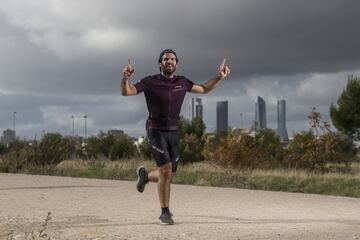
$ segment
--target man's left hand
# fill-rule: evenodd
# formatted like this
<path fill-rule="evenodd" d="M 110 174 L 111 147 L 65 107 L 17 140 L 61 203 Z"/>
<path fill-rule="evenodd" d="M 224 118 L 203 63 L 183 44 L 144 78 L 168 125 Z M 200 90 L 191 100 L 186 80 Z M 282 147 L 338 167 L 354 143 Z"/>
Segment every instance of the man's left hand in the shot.
<path fill-rule="evenodd" d="M 230 69 L 226 64 L 226 59 L 225 57 L 219 67 L 218 73 L 217 74 L 217 78 L 218 80 L 222 80 L 227 77 L 230 73 Z"/>

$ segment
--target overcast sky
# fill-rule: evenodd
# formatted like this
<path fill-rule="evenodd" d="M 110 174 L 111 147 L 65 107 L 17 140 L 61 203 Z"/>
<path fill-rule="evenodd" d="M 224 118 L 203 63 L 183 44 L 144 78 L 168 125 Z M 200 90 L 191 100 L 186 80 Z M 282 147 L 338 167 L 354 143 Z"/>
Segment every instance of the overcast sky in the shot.
<path fill-rule="evenodd" d="M 204 108 L 204 120 L 209 132 L 216 128 L 216 101 L 229 100 L 229 126 L 240 127 L 240 112 L 243 116 L 242 127 L 249 127 L 254 118 L 256 96 L 261 96 L 266 102 L 268 127 L 276 128 L 276 99 L 285 99 L 287 104 L 287 126 L 289 134 L 308 129 L 307 116 L 312 106 L 316 107 L 324 119 L 329 119 L 329 105 L 335 102 L 345 86 L 349 74 L 360 75 L 360 33 L 357 26 L 360 21 L 360 0 L 231 0 L 219 1 L 197 0 L 187 1 L 139 0 L 129 1 L 107 0 L 0 0 L 0 130 L 13 127 L 13 111 L 17 112 L 15 120 L 17 136 L 29 138 L 39 137 L 44 132 L 58 132 L 71 135 L 72 129 L 71 115 L 75 116 L 75 133 L 84 135 L 84 115 L 87 115 L 88 133 L 93 134 L 110 129 L 122 129 L 131 136 L 138 137 L 145 134 L 144 128 L 147 112 L 144 94 L 126 98 L 120 95 L 119 90 L 122 69 L 131 56 L 135 70 L 133 83 L 148 75 L 158 73 L 157 59 L 161 49 L 172 48 L 177 52 L 180 62 L 176 73 L 185 76 L 197 83 L 202 83 L 214 76 L 223 58 L 227 58 L 232 73 L 218 88 L 206 95 L 187 94 L 181 113 L 189 118 L 190 97 L 202 97 Z"/>

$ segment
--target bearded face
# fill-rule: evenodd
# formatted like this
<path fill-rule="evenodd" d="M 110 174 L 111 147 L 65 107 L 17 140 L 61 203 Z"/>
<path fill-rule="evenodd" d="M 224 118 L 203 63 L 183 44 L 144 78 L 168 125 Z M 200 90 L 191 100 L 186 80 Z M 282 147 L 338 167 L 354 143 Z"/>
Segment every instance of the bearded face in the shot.
<path fill-rule="evenodd" d="M 175 71 L 177 66 L 176 56 L 172 53 L 165 53 L 163 57 L 161 63 L 159 63 L 161 70 L 164 75 L 168 75 L 168 76 L 172 75 Z"/>

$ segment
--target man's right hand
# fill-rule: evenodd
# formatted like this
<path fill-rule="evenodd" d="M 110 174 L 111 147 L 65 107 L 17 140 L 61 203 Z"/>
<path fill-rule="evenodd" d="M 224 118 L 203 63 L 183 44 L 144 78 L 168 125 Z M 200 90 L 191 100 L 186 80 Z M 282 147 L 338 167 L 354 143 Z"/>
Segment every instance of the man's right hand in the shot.
<path fill-rule="evenodd" d="M 127 66 L 123 69 L 123 75 L 124 79 L 129 79 L 132 75 L 134 73 L 134 69 L 131 64 L 131 60 L 129 57 L 128 62 Z"/>

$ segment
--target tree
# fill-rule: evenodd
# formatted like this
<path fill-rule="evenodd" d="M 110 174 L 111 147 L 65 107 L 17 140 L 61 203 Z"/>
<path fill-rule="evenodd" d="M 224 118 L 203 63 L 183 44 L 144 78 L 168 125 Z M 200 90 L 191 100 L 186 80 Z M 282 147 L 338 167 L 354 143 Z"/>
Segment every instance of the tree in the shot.
<path fill-rule="evenodd" d="M 183 163 L 194 162 L 203 160 L 202 152 L 205 143 L 204 138 L 205 131 L 206 127 L 202 119 L 197 117 L 192 119 L 191 121 L 187 120 L 181 115 L 180 122 L 180 148 L 181 152 L 180 157 L 180 162 Z"/>
<path fill-rule="evenodd" d="M 109 158 L 112 160 L 120 159 L 125 158 L 130 158 L 134 156 L 136 151 L 136 147 L 133 141 L 128 135 L 125 134 L 121 136 L 117 138 L 116 137 L 114 144 L 110 147 L 109 152 Z"/>
<path fill-rule="evenodd" d="M 151 159 L 152 155 L 150 146 L 148 137 L 145 137 L 143 141 L 142 141 L 138 147 L 138 150 L 140 154 L 140 156 L 146 159 Z"/>
<path fill-rule="evenodd" d="M 5 145 L 1 143 L 0 144 L 0 155 L 2 155 L 6 153 L 7 151 L 7 149 Z"/>
<path fill-rule="evenodd" d="M 333 103 L 330 107 L 330 116 L 333 123 L 336 128 L 340 131 L 347 135 L 356 140 L 360 139 L 360 77 L 353 77 L 352 75 L 348 77 L 347 85 L 338 99 L 336 107 Z"/>
<path fill-rule="evenodd" d="M 56 164 L 62 161 L 71 157 L 75 152 L 75 147 L 68 138 L 64 138 L 60 133 L 46 133 L 43 137 L 41 141 L 38 145 L 32 147 L 33 151 L 38 155 L 38 159 L 36 159 L 36 163 L 41 165 L 52 164 Z"/>
<path fill-rule="evenodd" d="M 87 157 L 92 158 L 96 158 L 102 156 L 108 158 L 111 147 L 115 144 L 116 139 L 113 135 L 101 132 L 96 136 L 90 136 L 86 141 L 86 145 L 85 149 Z"/>
<path fill-rule="evenodd" d="M 103 144 L 100 138 L 96 136 L 91 136 L 87 138 L 85 147 L 86 155 L 90 158 L 96 158 L 100 155 L 106 156 L 105 155 L 109 153 L 107 152 L 104 154 L 103 151 Z"/>

